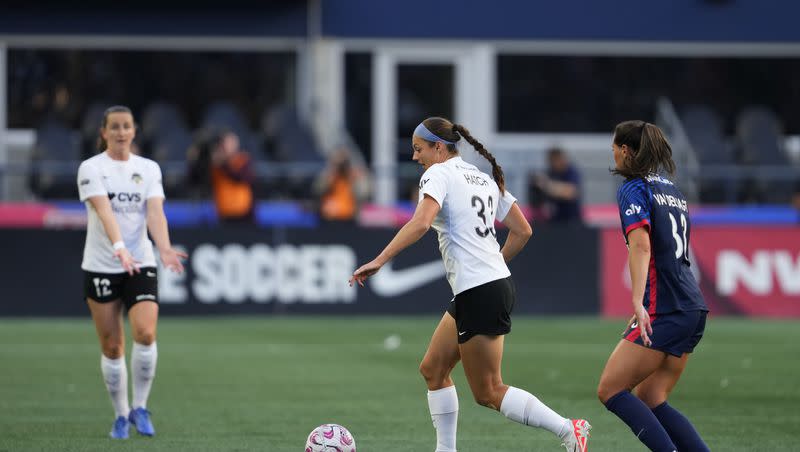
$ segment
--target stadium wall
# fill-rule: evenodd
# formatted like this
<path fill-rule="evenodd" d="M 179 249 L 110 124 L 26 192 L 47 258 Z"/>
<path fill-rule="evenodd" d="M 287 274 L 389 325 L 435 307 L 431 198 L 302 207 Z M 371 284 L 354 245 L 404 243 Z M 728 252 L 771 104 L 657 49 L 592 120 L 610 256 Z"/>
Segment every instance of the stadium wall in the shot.
<path fill-rule="evenodd" d="M 181 276 L 159 269 L 159 288 L 162 313 L 168 315 L 239 314 L 408 314 L 441 313 L 453 297 L 446 282 L 435 235 L 429 233 L 420 243 L 406 250 L 363 288 L 348 287 L 347 280 L 355 267 L 373 258 L 394 235 L 395 229 L 364 228 L 337 224 L 314 229 L 286 228 L 202 228 L 174 229 L 171 234 L 174 244 L 187 250 L 190 256 L 186 274 Z M 0 260 L 1 293 L 0 316 L 86 316 L 80 266 L 85 232 L 76 230 L 6 229 L 0 236 L 4 259 Z M 536 229 L 536 239 L 511 265 L 518 292 L 518 302 L 514 312 L 522 314 L 594 314 L 598 312 L 598 233 L 590 228 L 555 228 L 541 227 Z"/>
<path fill-rule="evenodd" d="M 173 242 L 190 253 L 186 274 L 181 276 L 160 269 L 159 290 L 164 315 L 245 314 L 433 314 L 442 312 L 452 297 L 437 248 L 435 234 L 428 234 L 419 244 L 406 250 L 363 288 L 352 288 L 345 284 L 355 266 L 370 260 L 392 237 L 396 229 L 335 224 L 316 228 L 205 228 L 175 228 L 172 232 Z M 577 314 L 619 317 L 630 315 L 630 292 L 625 247 L 618 227 L 594 228 L 560 228 L 544 225 L 535 227 L 535 237 L 511 265 L 518 292 L 517 314 Z M 719 315 L 800 317 L 800 229 L 794 226 L 698 226 L 692 230 L 691 264 L 712 313 Z M 83 230 L 3 229 L 0 242 L 3 258 L 0 262 L 0 316 L 85 316 L 80 265 L 85 234 Z"/>

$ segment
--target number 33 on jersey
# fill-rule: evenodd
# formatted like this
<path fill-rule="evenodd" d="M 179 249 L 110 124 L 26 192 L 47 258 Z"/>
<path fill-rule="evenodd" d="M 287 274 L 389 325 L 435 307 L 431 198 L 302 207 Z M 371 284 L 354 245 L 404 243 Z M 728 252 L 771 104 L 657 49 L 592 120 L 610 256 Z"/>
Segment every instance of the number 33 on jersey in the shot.
<path fill-rule="evenodd" d="M 444 260 L 448 280 L 455 295 L 468 288 L 510 276 L 496 239 L 495 220 L 503 221 L 517 199 L 507 191 L 501 194 L 493 178 L 458 156 L 429 167 L 420 180 L 419 191 L 420 201 L 427 195 L 437 202 L 441 209 L 431 226 L 438 232 L 440 250 Z M 486 264 L 491 269 L 486 271 Z"/>

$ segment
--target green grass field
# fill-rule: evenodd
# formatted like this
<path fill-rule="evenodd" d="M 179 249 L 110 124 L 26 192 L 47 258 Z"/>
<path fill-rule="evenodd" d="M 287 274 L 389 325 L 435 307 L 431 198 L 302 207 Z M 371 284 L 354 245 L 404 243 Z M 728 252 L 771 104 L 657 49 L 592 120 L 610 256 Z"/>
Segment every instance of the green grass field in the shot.
<path fill-rule="evenodd" d="M 236 318 L 163 318 L 159 325 L 159 368 L 149 404 L 158 436 L 151 439 L 132 435 L 130 441 L 116 442 L 106 438 L 114 415 L 99 372 L 100 356 L 91 320 L 0 320 L 0 451 L 301 451 L 307 434 L 318 424 L 335 421 L 352 430 L 360 451 L 432 451 L 436 442 L 427 407 L 424 384 L 416 369 L 438 318 L 430 317 L 366 318 Z M 710 320 L 705 337 L 670 401 L 689 416 L 714 451 L 766 451 L 795 449 L 800 415 L 799 357 L 800 323 L 716 318 Z M 594 395 L 598 376 L 623 327 L 622 323 L 586 318 L 517 318 L 506 345 L 504 375 L 506 383 L 527 389 L 566 417 L 586 417 L 594 425 L 591 451 L 645 451 L 624 424 L 603 408 Z M 460 366 L 453 372 L 460 395 L 459 452 L 559 450 L 559 443 L 550 433 L 512 423 L 497 413 L 473 403 Z M 403 343 L 394 351 L 384 350 L 383 341 L 390 334 L 399 335 Z"/>

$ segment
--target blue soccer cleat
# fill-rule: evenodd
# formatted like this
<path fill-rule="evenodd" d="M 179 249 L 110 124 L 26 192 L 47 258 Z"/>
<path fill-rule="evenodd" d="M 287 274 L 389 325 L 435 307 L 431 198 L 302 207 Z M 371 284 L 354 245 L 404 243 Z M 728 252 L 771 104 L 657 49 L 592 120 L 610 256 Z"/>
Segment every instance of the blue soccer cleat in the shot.
<path fill-rule="evenodd" d="M 129 415 L 128 419 L 136 428 L 140 435 L 149 436 L 155 436 L 155 431 L 150 419 L 150 412 L 144 408 L 140 407 L 132 410 Z"/>
<path fill-rule="evenodd" d="M 109 435 L 114 439 L 128 439 L 129 435 L 129 423 L 125 416 L 119 416 L 115 420 Z"/>

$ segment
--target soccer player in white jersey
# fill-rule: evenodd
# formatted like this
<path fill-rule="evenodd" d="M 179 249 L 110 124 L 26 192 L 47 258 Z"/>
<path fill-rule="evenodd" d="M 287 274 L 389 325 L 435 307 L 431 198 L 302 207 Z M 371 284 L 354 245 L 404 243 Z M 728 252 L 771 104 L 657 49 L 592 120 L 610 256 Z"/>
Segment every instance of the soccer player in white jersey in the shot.
<path fill-rule="evenodd" d="M 586 452 L 590 425 L 583 419 L 570 420 L 559 415 L 527 391 L 505 384 L 500 376 L 504 337 L 512 329 L 510 316 L 515 300 L 515 288 L 506 263 L 522 250 L 532 233 L 531 228 L 511 194 L 505 190 L 503 172 L 493 156 L 462 126 L 441 118 L 433 117 L 425 120 L 415 129 L 412 141 L 413 157 L 425 170 L 419 185 L 419 201 L 413 216 L 375 259 L 355 270 L 350 280 L 363 286 L 365 280 L 401 251 L 417 241 L 432 227 L 437 231 L 440 251 L 454 296 L 435 331 L 419 369 L 428 386 L 428 404 L 437 436 L 436 452 L 456 451 L 457 416 L 459 407 L 457 394 L 450 373 L 460 359 L 476 402 L 499 412 L 515 422 L 548 430 L 558 436 L 568 451 Z M 463 138 L 492 164 L 492 177 L 460 158 L 455 144 Z M 496 238 L 495 219 L 509 228 L 509 234 L 501 250 Z"/>
<path fill-rule="evenodd" d="M 152 437 L 155 433 L 146 404 L 155 374 L 157 358 L 156 327 L 158 314 L 157 269 L 152 244 L 147 235 L 148 229 L 156 244 L 162 261 L 166 268 L 179 273 L 183 271 L 181 260 L 187 255 L 171 247 L 166 219 L 163 209 L 164 194 L 160 168 L 156 162 L 130 153 L 135 133 L 134 120 L 130 108 L 115 105 L 105 111 L 100 129 L 99 150 L 103 151 L 81 163 L 77 178 L 80 200 L 86 203 L 88 215 L 87 233 L 82 265 L 85 277 L 85 294 L 101 345 L 101 371 L 116 414 L 110 435 L 116 439 L 127 439 L 131 422 L 140 434 Z M 123 320 L 123 308 L 127 310 L 134 341 L 131 354 L 133 409 L 129 407 Z"/>

